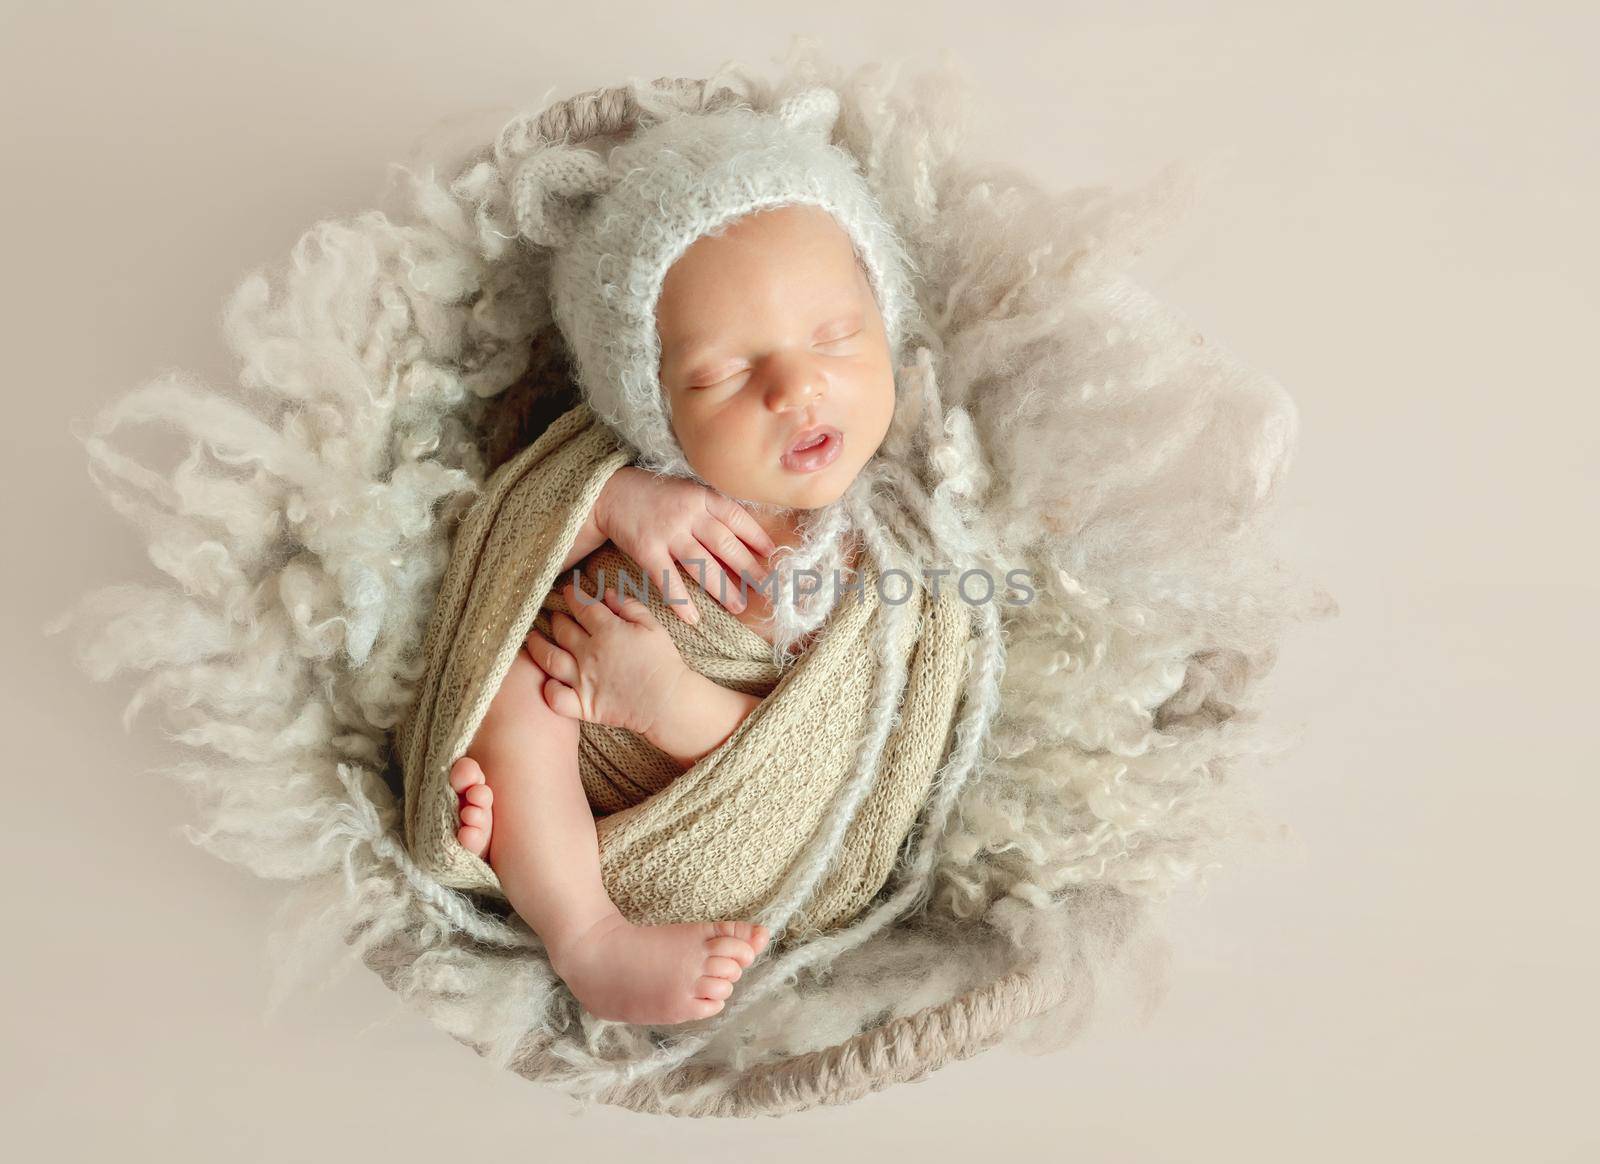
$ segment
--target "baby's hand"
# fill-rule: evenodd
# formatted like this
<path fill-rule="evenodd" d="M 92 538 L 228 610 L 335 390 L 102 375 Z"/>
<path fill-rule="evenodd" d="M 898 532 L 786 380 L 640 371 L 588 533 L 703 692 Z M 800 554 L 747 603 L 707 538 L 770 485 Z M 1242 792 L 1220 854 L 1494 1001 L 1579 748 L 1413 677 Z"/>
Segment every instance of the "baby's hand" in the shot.
<path fill-rule="evenodd" d="M 690 672 L 669 635 L 644 603 L 608 588 L 602 598 L 581 593 L 572 581 L 561 592 L 574 617 L 557 610 L 549 615 L 554 644 L 534 628 L 524 641 L 530 657 L 551 677 L 544 688 L 545 701 L 557 714 L 587 722 L 600 723 L 647 735 L 667 713 L 677 688 Z"/>
<path fill-rule="evenodd" d="M 764 559 L 778 548 L 749 512 L 732 499 L 699 483 L 680 478 L 662 478 L 630 465 L 619 470 L 607 482 L 595 507 L 595 521 L 608 538 L 645 570 L 670 607 L 690 625 L 699 617 L 674 566 L 675 559 L 703 583 L 704 588 L 736 614 L 748 604 L 739 581 L 739 573 L 758 583 L 769 574 Z"/>

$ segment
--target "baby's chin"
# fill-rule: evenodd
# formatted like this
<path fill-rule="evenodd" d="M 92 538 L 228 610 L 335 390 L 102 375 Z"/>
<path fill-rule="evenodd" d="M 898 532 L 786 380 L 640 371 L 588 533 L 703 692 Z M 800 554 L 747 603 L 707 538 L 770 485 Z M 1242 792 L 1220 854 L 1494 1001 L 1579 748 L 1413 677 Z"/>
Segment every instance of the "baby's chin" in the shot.
<path fill-rule="evenodd" d="M 776 474 L 744 474 L 728 472 L 712 476 L 697 468 L 703 479 L 728 496 L 745 503 L 751 503 L 775 510 L 798 509 L 810 510 L 822 508 L 835 502 L 846 493 L 859 472 L 859 466 L 836 463 L 824 469 L 805 474 L 780 471 Z"/>

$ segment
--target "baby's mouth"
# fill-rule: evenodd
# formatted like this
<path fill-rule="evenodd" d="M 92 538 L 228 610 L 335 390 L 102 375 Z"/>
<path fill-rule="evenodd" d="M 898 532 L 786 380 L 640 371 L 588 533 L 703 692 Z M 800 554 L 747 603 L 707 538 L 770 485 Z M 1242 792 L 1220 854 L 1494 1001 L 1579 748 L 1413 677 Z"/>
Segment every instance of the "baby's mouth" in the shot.
<path fill-rule="evenodd" d="M 835 426 L 822 425 L 801 433 L 792 443 L 781 459 L 784 466 L 792 471 L 807 472 L 824 467 L 836 459 L 842 445 L 843 435 Z"/>

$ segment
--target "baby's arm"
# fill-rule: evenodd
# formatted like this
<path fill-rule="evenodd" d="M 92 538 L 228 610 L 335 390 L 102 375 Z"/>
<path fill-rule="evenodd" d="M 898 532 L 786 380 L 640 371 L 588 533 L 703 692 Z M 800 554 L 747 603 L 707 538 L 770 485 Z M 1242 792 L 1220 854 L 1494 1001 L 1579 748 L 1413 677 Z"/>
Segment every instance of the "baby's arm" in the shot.
<path fill-rule="evenodd" d="M 719 685 L 687 666 L 670 636 L 643 602 L 609 587 L 602 596 L 580 592 L 575 578 L 560 590 L 568 610 L 550 615 L 550 637 L 531 627 L 525 641 L 526 653 L 549 677 L 544 693 L 548 706 L 559 715 L 634 731 L 687 769 L 727 739 L 761 699 Z"/>
<path fill-rule="evenodd" d="M 705 546 L 715 546 L 749 578 L 759 580 L 766 572 L 745 542 L 756 547 L 763 558 L 777 547 L 743 507 L 701 486 L 682 480 L 661 481 L 637 468 L 624 467 L 608 479 L 560 568 L 562 575 L 609 539 L 640 562 L 671 563 L 667 547 L 686 543 L 703 552 Z M 681 665 L 681 659 L 651 728 L 639 733 L 686 770 L 722 744 L 761 700 L 724 687 Z M 573 660 L 556 657 L 550 644 L 533 631 L 529 638 L 530 656 L 560 682 L 574 683 L 577 671 Z M 675 570 L 663 565 L 659 576 L 673 589 L 664 596 L 676 615 L 688 621 L 697 622 L 692 603 L 673 594 L 682 583 Z M 744 608 L 743 589 L 735 582 L 718 588 L 716 595 L 734 613 Z M 574 696 L 557 700 L 556 711 L 582 716 L 584 701 Z M 624 683 L 622 694 L 640 698 L 639 685 Z M 712 571 L 726 580 L 721 564 L 712 559 Z"/>
<path fill-rule="evenodd" d="M 767 575 L 766 559 L 778 548 L 763 528 L 740 504 L 698 483 L 678 478 L 662 478 L 633 466 L 624 466 L 607 479 L 557 573 L 561 575 L 609 540 L 644 569 L 676 616 L 692 625 L 698 622 L 698 612 L 683 590 L 684 582 L 673 567 L 674 559 L 698 565 L 702 586 L 735 615 L 748 604 L 739 576 L 759 584 Z"/>
<path fill-rule="evenodd" d="M 603 529 L 597 516 L 601 510 L 601 502 L 610 484 L 609 480 L 607 485 L 602 487 L 601 497 L 591 509 L 570 550 L 558 573 L 558 577 L 564 574 L 607 541 L 609 536 Z"/>
<path fill-rule="evenodd" d="M 655 725 L 643 734 L 646 740 L 665 753 L 686 770 L 723 743 L 761 701 L 759 697 L 723 687 L 698 672 L 685 668 Z"/>

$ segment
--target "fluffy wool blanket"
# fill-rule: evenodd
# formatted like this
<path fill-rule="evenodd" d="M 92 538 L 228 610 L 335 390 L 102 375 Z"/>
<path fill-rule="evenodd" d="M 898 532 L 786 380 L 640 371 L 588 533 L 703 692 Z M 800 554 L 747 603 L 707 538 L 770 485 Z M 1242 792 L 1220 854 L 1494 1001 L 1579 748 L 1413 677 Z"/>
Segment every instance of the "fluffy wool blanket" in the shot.
<path fill-rule="evenodd" d="M 578 770 L 597 821 L 603 884 L 623 914 L 639 924 L 732 918 L 770 921 L 766 910 L 800 885 L 804 914 L 786 928 L 790 939 L 815 936 L 853 918 L 886 882 L 945 755 L 973 631 L 971 615 L 953 587 L 911 590 L 888 640 L 907 679 L 892 730 L 874 767 L 872 789 L 838 824 L 844 832 L 827 869 L 808 869 L 799 860 L 816 829 L 833 826 L 837 800 L 852 774 L 872 707 L 873 677 L 889 660 L 873 657 L 872 620 L 888 616 L 876 566 L 868 556 L 860 563 L 860 600 L 847 593 L 802 657 L 781 672 L 767 643 L 683 576 L 701 619 L 691 626 L 669 610 L 652 584 L 644 600 L 690 667 L 716 681 L 764 698 L 728 739 L 686 771 L 636 734 L 600 724 L 580 724 Z M 398 729 L 396 746 L 404 767 L 406 842 L 422 870 L 447 885 L 505 897 L 494 869 L 456 843 L 457 799 L 448 782 L 450 768 L 469 746 L 531 624 L 549 636 L 548 612 L 568 607 L 552 586 L 605 481 L 630 460 L 628 450 L 580 403 L 498 471 L 461 524 L 424 644 L 425 668 L 415 705 Z M 609 545 L 586 557 L 580 571 L 587 595 L 626 580 L 636 590 L 648 575 L 631 558 Z"/>
<path fill-rule="evenodd" d="M 161 580 L 100 588 L 76 608 L 79 662 L 97 678 L 137 675 L 127 718 L 150 706 L 169 736 L 198 750 L 172 773 L 198 792 L 197 844 L 262 876 L 292 882 L 273 947 L 281 991 L 349 957 L 372 968 L 410 1005 L 498 1064 L 585 1095 L 677 1065 L 699 1074 L 661 1087 L 655 1109 L 697 1112 L 733 1096 L 748 1110 L 782 1111 L 820 1101 L 787 1084 L 741 1093 L 752 1072 L 823 1055 L 826 1080 L 857 1068 L 872 1086 L 917 1075 L 925 1025 L 892 1046 L 898 1066 L 832 1055 L 842 1040 L 948 1003 L 1018 967 L 1051 972 L 1065 985 L 1060 1005 L 1012 1027 L 1011 1043 L 1037 1051 L 1072 1039 L 1094 1000 L 1123 983 L 1151 1002 L 1162 978 L 1159 904 L 1260 833 L 1251 776 L 1295 737 L 1263 717 L 1264 681 L 1289 623 L 1333 606 L 1279 560 L 1270 519 L 1295 447 L 1297 414 L 1289 395 L 1128 277 L 1128 262 L 1190 206 L 1196 187 L 1177 169 L 1138 189 L 1048 188 L 1024 172 L 972 157 L 967 138 L 973 103 L 959 70 L 844 69 L 801 41 L 774 77 L 734 63 L 705 78 L 704 91 L 770 110 L 786 94 L 820 82 L 842 96 L 836 143 L 851 152 L 921 271 L 915 363 L 898 386 L 930 401 L 926 431 L 936 501 L 967 507 L 999 572 L 1022 566 L 1042 581 L 1036 601 L 1005 610 L 1005 673 L 979 764 L 929 846 L 933 886 L 922 910 L 821 935 L 755 965 L 708 1033 L 663 1045 L 651 1030 L 593 1021 L 577 1009 L 526 930 L 420 870 L 404 845 L 393 737 L 425 674 L 422 646 L 460 520 L 519 441 L 496 435 L 517 400 L 567 382 L 537 260 L 518 244 L 511 181 L 530 141 L 613 120 L 618 99 L 534 108 L 396 175 L 386 208 L 316 224 L 280 269 L 243 280 L 224 317 L 241 383 L 220 388 L 164 374 L 108 403 L 85 434 L 92 474 L 115 506 L 141 527 Z M 191 454 L 172 465 L 124 430 L 155 422 L 188 438 Z M 860 1093 L 829 1083 L 828 1099 Z"/>

